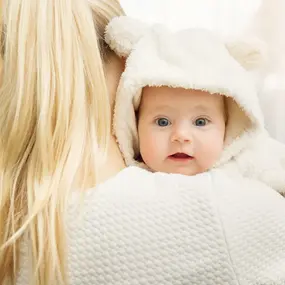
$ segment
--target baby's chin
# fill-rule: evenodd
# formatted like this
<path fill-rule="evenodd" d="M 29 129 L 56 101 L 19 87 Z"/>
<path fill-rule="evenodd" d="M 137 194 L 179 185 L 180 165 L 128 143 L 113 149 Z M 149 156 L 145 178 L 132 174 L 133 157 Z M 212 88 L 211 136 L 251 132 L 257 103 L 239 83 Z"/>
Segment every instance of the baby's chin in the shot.
<path fill-rule="evenodd" d="M 205 169 L 198 169 L 191 167 L 187 166 L 189 167 L 157 167 L 157 169 L 153 169 L 154 172 L 162 172 L 172 174 L 179 174 L 189 176 L 193 176 L 202 173 L 206 172 L 207 171 L 206 167 Z"/>
<path fill-rule="evenodd" d="M 202 171 L 204 170 L 197 171 L 199 170 L 183 169 L 175 169 L 171 171 L 168 173 L 179 174 L 180 174 L 188 176 L 193 176 L 204 172 L 207 170 Z"/>

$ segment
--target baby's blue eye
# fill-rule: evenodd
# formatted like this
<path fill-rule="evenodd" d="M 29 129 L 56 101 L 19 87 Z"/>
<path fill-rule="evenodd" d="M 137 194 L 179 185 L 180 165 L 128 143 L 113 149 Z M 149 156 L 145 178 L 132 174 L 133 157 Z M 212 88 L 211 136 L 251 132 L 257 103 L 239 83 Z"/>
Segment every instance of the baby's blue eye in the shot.
<path fill-rule="evenodd" d="M 161 127 L 165 127 L 170 125 L 170 121 L 168 119 L 164 118 L 160 118 L 156 120 L 156 124 Z"/>
<path fill-rule="evenodd" d="M 208 119 L 204 118 L 199 118 L 195 120 L 195 126 L 202 127 L 206 125 L 208 125 L 206 124 L 210 121 Z"/>

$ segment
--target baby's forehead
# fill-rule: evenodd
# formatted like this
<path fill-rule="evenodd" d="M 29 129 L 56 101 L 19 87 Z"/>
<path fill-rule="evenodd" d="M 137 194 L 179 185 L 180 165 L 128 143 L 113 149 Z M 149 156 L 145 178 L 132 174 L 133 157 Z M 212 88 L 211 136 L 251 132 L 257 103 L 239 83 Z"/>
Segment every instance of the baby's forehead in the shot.
<path fill-rule="evenodd" d="M 177 88 L 161 87 L 148 87 L 143 89 L 142 96 L 141 104 L 141 108 L 154 109 L 170 110 L 177 109 L 182 110 L 186 109 L 195 111 L 196 110 L 204 111 L 216 109 L 223 110 L 224 108 L 224 96 L 219 94 L 211 94 L 207 91 L 190 89 Z"/>

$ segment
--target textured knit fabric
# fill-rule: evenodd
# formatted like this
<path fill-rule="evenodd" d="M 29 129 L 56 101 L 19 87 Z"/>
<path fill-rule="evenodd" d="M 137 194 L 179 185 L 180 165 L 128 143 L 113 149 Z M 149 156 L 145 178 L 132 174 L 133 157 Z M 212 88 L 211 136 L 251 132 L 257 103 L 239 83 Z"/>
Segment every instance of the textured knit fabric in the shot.
<path fill-rule="evenodd" d="M 229 176 L 218 170 L 190 177 L 179 175 L 151 173 L 137 167 L 129 167 L 98 187 L 87 192 L 83 205 L 79 206 L 77 193 L 72 197 L 67 224 L 69 269 L 70 285 L 191 285 L 285 285 L 285 200 L 281 195 L 261 183 L 234 176 Z M 28 254 L 24 245 L 22 251 L 22 266 L 17 285 L 28 285 Z"/>

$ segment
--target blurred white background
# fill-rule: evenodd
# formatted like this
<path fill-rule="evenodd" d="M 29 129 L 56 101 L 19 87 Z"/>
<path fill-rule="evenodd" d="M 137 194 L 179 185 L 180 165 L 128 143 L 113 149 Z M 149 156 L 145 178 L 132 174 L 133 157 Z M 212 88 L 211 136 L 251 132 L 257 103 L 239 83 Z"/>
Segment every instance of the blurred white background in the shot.
<path fill-rule="evenodd" d="M 205 27 L 217 31 L 223 36 L 238 37 L 245 34 L 259 37 L 268 44 L 268 56 L 270 63 L 263 74 L 260 89 L 260 101 L 264 114 L 266 127 L 272 136 L 285 144 L 285 0 L 120 0 L 123 7 L 128 15 L 138 18 L 151 23 L 156 22 L 164 23 L 174 30 L 192 27 Z"/>
<path fill-rule="evenodd" d="M 236 32 L 240 30 L 257 10 L 262 0 L 120 0 L 127 14 L 144 20 L 150 22 L 161 22 L 166 24 L 175 29 L 194 26 L 202 27 L 206 27 L 218 30 L 225 33 L 232 32 Z"/>

